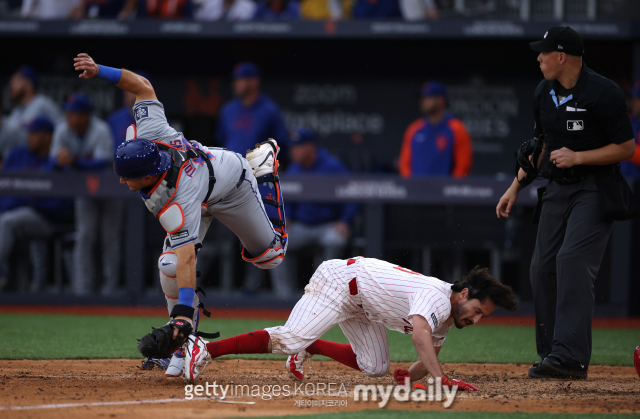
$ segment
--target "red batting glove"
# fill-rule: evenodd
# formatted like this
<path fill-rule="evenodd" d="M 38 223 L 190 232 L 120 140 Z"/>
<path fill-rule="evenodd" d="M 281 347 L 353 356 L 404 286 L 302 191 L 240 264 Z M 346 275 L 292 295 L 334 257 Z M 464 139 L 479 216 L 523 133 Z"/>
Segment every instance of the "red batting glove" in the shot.
<path fill-rule="evenodd" d="M 405 385 L 405 377 L 411 378 L 410 375 L 409 371 L 404 369 L 396 369 L 393 374 L 394 378 L 399 385 Z"/>
<path fill-rule="evenodd" d="M 467 391 L 478 391 L 480 390 L 476 387 L 472 385 L 461 380 L 455 379 L 451 379 L 444 375 L 441 379 L 441 383 L 443 386 L 447 386 L 451 389 L 454 385 L 458 385 L 458 390 Z"/>

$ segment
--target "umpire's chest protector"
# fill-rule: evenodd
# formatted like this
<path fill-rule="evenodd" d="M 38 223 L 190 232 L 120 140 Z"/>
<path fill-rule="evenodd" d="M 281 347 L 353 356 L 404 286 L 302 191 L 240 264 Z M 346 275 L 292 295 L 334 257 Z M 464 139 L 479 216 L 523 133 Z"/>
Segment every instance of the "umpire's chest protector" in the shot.
<path fill-rule="evenodd" d="M 601 103 L 602 93 L 607 86 L 599 80 L 604 78 L 594 73 L 595 78 L 585 66 L 575 86 L 571 90 L 566 90 L 555 80 L 551 81 L 545 80 L 538 86 L 534 100 L 534 113 L 542 131 L 552 137 L 555 141 L 555 148 L 566 147 L 573 151 L 580 151 L 591 150 L 603 147 L 609 144 L 603 121 L 606 116 L 602 111 L 603 104 Z"/>

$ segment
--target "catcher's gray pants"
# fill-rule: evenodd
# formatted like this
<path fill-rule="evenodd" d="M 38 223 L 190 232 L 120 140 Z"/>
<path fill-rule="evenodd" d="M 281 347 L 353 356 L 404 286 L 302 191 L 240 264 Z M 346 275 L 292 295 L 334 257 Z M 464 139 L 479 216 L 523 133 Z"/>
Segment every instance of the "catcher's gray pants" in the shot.
<path fill-rule="evenodd" d="M 219 197 L 209 207 L 208 212 L 202 216 L 196 244 L 201 244 L 214 217 L 220 221 L 236 235 L 247 250 L 253 255 L 259 255 L 270 247 L 276 235 L 272 225 L 267 216 L 257 186 L 257 181 L 248 162 L 244 159 L 229 159 L 230 165 L 223 171 L 216 172 L 216 178 L 220 179 L 214 188 L 213 197 Z M 178 295 L 177 279 L 173 279 L 170 284 L 167 278 L 160 274 L 163 291 L 166 297 L 169 314 L 178 300 L 168 297 Z M 162 253 L 173 251 L 166 239 Z M 222 179 L 223 175 L 231 179 Z M 242 174 L 244 168 L 244 180 Z"/>
<path fill-rule="evenodd" d="M 560 185 L 554 181 L 550 182 L 543 197 L 543 205 L 539 224 L 536 244 L 530 268 L 535 314 L 537 352 L 542 359 L 553 353 L 588 366 L 592 350 L 591 327 L 595 301 L 594 284 L 604 253 L 613 223 L 601 220 L 598 190 L 594 180 L 587 180 L 573 185 Z"/>
<path fill-rule="evenodd" d="M 52 226 L 44 217 L 31 207 L 19 207 L 0 214 L 0 266 L 6 263 L 17 240 L 29 240 L 31 249 L 30 253 L 33 266 L 33 284 L 38 286 L 44 282 L 46 278 L 46 267 L 47 263 L 46 244 L 45 240 L 51 236 L 52 232 Z M 37 251 L 33 251 L 34 244 L 37 248 Z"/>
<path fill-rule="evenodd" d="M 119 280 L 121 257 L 121 228 L 124 209 L 124 201 L 119 199 L 100 199 L 84 198 L 75 198 L 75 219 L 77 234 L 74 250 L 74 271 L 72 289 L 75 294 L 80 295 L 92 291 L 95 278 L 95 268 L 94 249 L 99 233 L 101 237 L 101 248 L 103 272 L 103 281 L 102 293 L 107 294 L 118 286 Z"/>

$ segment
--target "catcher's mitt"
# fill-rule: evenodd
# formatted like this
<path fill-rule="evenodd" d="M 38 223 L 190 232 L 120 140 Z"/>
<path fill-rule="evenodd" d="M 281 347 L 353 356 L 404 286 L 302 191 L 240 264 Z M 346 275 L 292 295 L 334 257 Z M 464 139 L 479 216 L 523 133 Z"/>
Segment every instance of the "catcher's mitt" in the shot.
<path fill-rule="evenodd" d="M 182 346 L 187 340 L 189 336 L 194 331 L 191 325 L 188 321 L 177 319 L 173 319 L 167 324 L 159 328 L 153 328 L 152 332 L 138 340 L 138 349 L 143 356 L 149 358 L 170 358 L 174 352 Z M 183 334 L 178 334 L 177 338 L 173 339 L 174 328 Z"/>

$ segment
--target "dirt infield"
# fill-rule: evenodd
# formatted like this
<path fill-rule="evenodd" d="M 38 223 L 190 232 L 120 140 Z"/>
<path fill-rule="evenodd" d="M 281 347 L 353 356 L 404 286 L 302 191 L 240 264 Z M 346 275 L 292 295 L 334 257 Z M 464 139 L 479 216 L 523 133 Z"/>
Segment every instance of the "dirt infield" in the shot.
<path fill-rule="evenodd" d="M 140 360 L 66 360 L 22 361 L 0 361 L 0 416 L 20 418 L 58 418 L 71 419 L 91 417 L 148 419 L 155 418 L 191 418 L 326 413 L 379 408 L 375 402 L 353 401 L 353 387 L 359 384 L 393 384 L 391 376 L 373 379 L 334 362 L 316 362 L 308 382 L 320 388 L 319 383 L 337 383 L 333 388 L 337 393 L 342 383 L 349 396 L 295 395 L 275 397 L 269 401 L 257 397 L 229 397 L 223 402 L 215 398 L 186 401 L 183 380 L 167 380 L 160 370 L 143 371 L 138 368 Z M 602 413 L 618 412 L 627 413 L 640 412 L 640 381 L 633 367 L 592 366 L 588 380 L 578 381 L 527 379 L 526 374 L 529 365 L 465 364 L 444 364 L 444 371 L 478 386 L 482 391 L 475 393 L 459 393 L 451 409 L 464 411 Z M 294 382 L 289 380 L 281 361 L 222 360 L 213 362 L 199 380 L 200 384 L 208 383 L 260 386 L 289 385 L 293 394 Z M 442 402 L 392 402 L 386 408 L 416 410 L 444 410 Z M 315 404 L 346 402 L 347 406 L 299 407 L 299 405 Z M 392 369 L 409 366 L 404 363 L 393 363 Z M 239 402 L 256 404 L 235 404 Z"/>

